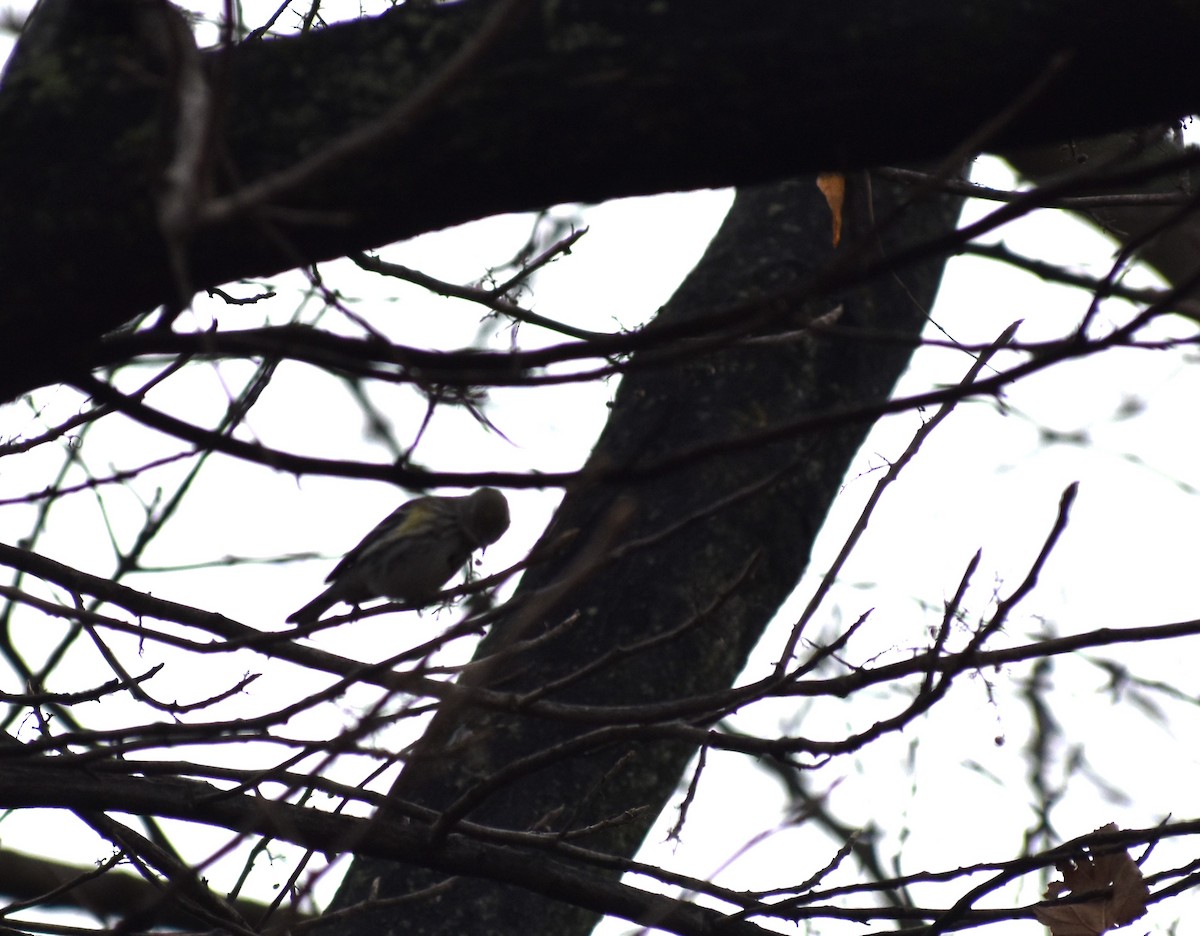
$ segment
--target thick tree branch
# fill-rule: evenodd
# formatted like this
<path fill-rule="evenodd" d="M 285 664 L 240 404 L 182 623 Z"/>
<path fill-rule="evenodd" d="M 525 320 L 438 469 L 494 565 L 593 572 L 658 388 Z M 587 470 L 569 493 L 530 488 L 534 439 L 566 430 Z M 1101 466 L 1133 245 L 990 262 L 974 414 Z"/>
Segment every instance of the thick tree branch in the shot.
<path fill-rule="evenodd" d="M 118 918 L 128 914 L 152 910 L 155 923 L 184 929 L 202 926 L 201 919 L 174 901 L 162 901 L 162 889 L 128 873 L 116 870 L 110 865 L 86 868 L 10 851 L 0 851 L 0 889 L 10 903 L 27 902 L 34 907 L 69 907 L 103 918 Z M 265 904 L 244 900 L 233 901 L 240 914 L 250 919 L 260 919 L 267 909 Z"/>
<path fill-rule="evenodd" d="M 1195 108 L 1199 97 L 1190 55 L 1200 24 L 1183 4 L 1150 0 L 1150 7 L 1049 0 L 1017 6 L 953 0 L 796 3 L 792 0 L 696 0 L 685 5 L 589 1 L 515 3 L 497 36 L 464 60 L 460 53 L 481 36 L 492 4 L 472 0 L 442 6 L 406 5 L 393 13 L 285 40 L 259 41 L 208 55 L 211 74 L 220 75 L 210 165 L 189 239 L 171 234 L 194 289 L 275 272 L 487 215 L 567 201 L 758 182 L 813 169 L 868 165 L 947 153 L 1042 80 L 1046 88 L 980 142 L 998 148 L 1175 118 Z M 95 336 L 178 294 L 178 283 L 159 224 L 158 202 L 175 132 L 170 83 L 131 14 L 133 0 L 45 0 L 0 88 L 0 271 L 0 321 L 14 356 L 0 388 L 4 396 L 59 377 L 65 365 L 88 366 Z M 293 185 L 279 184 L 251 211 L 211 200 L 285 173 L 373 127 L 368 144 L 323 161 Z M 68 360 L 49 340 L 63 333 L 76 337 Z M 414 111 L 403 109 L 432 86 L 440 91 Z"/>

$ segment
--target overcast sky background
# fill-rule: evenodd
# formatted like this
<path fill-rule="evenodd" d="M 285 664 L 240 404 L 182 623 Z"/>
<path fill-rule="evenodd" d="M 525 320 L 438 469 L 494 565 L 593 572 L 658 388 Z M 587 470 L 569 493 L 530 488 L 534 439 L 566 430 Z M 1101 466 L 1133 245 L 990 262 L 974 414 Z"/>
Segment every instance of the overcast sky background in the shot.
<path fill-rule="evenodd" d="M 994 645 L 1023 643 L 1032 637 L 1197 618 L 1195 529 L 1200 528 L 1195 410 L 1200 378 L 1194 351 L 1117 351 L 1052 368 L 1009 389 L 1005 402 L 965 402 L 933 436 L 890 492 L 816 622 L 822 634 L 875 609 L 844 655 L 851 661 L 902 659 L 924 645 L 976 548 L 984 554 L 966 603 L 969 620 L 983 616 L 1022 579 L 1052 524 L 1063 487 L 1081 483 L 1071 523 L 1038 586 Z M 900 870 L 939 869 L 1016 856 L 1031 818 L 1022 749 L 1029 729 L 1028 711 L 1014 696 L 1026 666 L 960 680 L 949 698 L 913 729 L 814 771 L 812 781 L 841 819 L 879 832 L 882 855 L 902 854 Z M 151 555 L 165 567 L 230 555 L 267 557 L 309 550 L 324 555 L 311 562 L 187 570 L 127 582 L 166 598 L 210 608 L 267 631 L 317 591 L 332 562 L 404 496 L 385 484 L 319 478 L 292 479 L 220 459 L 207 469 L 176 527 Z M 1081 657 L 1055 662 L 1054 714 L 1068 740 L 1085 746 L 1086 764 L 1076 767 L 1052 819 L 1064 839 L 1114 821 L 1127 828 L 1198 816 L 1196 706 L 1158 696 L 1165 719 L 1157 723 L 1128 698 L 1114 706 L 1100 672 Z M 648 320 L 695 261 L 731 200 L 729 192 L 704 192 L 557 210 L 590 228 L 571 254 L 537 276 L 528 305 L 544 315 L 590 329 L 632 328 Z M 462 412 L 440 412 L 417 453 L 425 465 L 450 470 L 569 470 L 580 466 L 606 417 L 614 385 L 492 392 L 486 414 L 508 439 L 485 434 Z M 1018 319 L 1022 341 L 1062 336 L 1080 320 L 1090 296 L 982 260 L 951 260 L 933 314 L 937 335 L 970 344 L 990 341 Z M 713 754 L 680 847 L 662 840 L 675 815 L 666 811 L 642 858 L 707 878 L 755 835 L 780 825 L 783 800 L 777 782 L 742 758 Z M 283 450 L 383 461 L 387 450 L 367 439 L 357 405 L 339 382 L 306 367 L 285 366 L 248 423 L 256 439 Z M 326 284 L 354 297 L 395 340 L 418 347 L 508 346 L 512 334 L 471 307 L 376 279 L 340 261 L 321 266 Z M 888 463 L 899 456 L 928 413 L 905 413 L 882 420 L 865 444 L 821 535 L 811 569 L 747 669 L 747 681 L 773 664 L 788 631 Z M 452 282 L 471 283 L 514 254 L 529 235 L 532 216 L 504 216 L 386 247 L 379 255 Z M 57 509 L 38 551 L 96 574 L 112 571 L 106 522 L 122 537 L 141 524 L 141 498 L 179 473 L 175 467 L 106 494 L 107 518 L 87 495 Z M 1041 211 L 992 235 L 1020 253 L 1103 277 L 1113 259 L 1107 240 L 1061 213 Z M 802 881 L 829 861 L 838 845 L 805 826 L 769 836 L 717 877 L 726 886 L 760 888 Z M 846 701 L 758 706 L 737 727 L 770 734 L 783 725 L 817 738 L 838 738 L 903 705 L 882 690 Z M 452 611 L 362 620 L 315 639 L 345 655 L 377 660 L 434 635 L 458 616 Z M 17 813 L 0 820 L 2 845 L 86 864 L 110 853 L 71 816 Z M 249 367 L 198 365 L 173 380 L 168 405 L 202 423 L 212 420 Z M 561 495 L 550 490 L 513 492 L 514 528 L 483 557 L 485 573 L 516 563 L 537 539 Z M 83 452 L 95 471 L 135 464 L 179 446 L 115 421 L 90 437 Z M 1195 698 L 1194 641 L 1103 652 Z M 0 411 L 1 436 L 32 434 L 79 408 L 73 391 L 49 388 L 36 394 L 41 413 L 16 403 Z M 191 686 L 175 666 L 169 697 L 202 698 L 264 664 L 250 654 L 203 660 Z M 58 469 L 62 452 L 48 449 L 0 461 L 0 499 L 42 488 Z M 263 710 L 325 682 L 280 665 L 222 712 Z M 972 362 L 961 351 L 924 349 L 900 385 L 900 396 L 960 380 Z M 313 319 L 320 306 L 298 274 L 272 278 L 271 320 Z M 366 690 L 288 725 L 297 735 L 328 737 L 375 697 Z M 398 389 L 376 395 L 404 443 L 423 412 L 413 395 Z M 201 297 L 180 327 L 242 327 L 244 313 Z M 91 726 L 144 720 L 129 703 L 115 697 L 78 713 Z M 59 689 L 94 685 L 103 669 L 81 652 L 58 671 Z M 13 543 L 29 530 L 33 508 L 0 503 L 0 541 Z M 999 189 L 1017 184 L 1002 162 L 981 158 L 972 178 Z M 267 898 L 289 870 L 284 862 L 256 868 L 249 891 Z M 1185 909 L 1176 899 L 1133 925 L 1139 932 L 1159 932 Z M 206 872 L 217 887 L 229 886 L 242 861 L 230 857 Z M 1146 870 L 1170 867 L 1189 853 L 1168 843 L 1155 853 Z M 43 627 L 48 648 L 56 631 L 22 610 L 31 654 Z M 198 857 L 227 836 L 206 829 L 188 834 Z M 1194 335 L 1192 323 L 1165 320 L 1151 330 L 1156 337 Z M 246 22 L 258 26 L 276 4 L 246 3 Z M 1105 304 L 1102 321 L 1124 321 L 1131 308 L 1116 300 Z M 523 327 L 521 347 L 558 340 Z M 1021 903 L 1038 899 L 1036 880 L 1015 888 Z M 138 662 L 145 669 L 167 654 L 149 644 Z M 237 754 L 273 763 L 281 752 L 243 749 Z M 845 883 L 861 877 L 849 861 L 830 880 Z M 1037 924 L 1026 920 L 990 931 L 1030 933 Z M 1125 283 L 1150 286 L 1148 274 L 1132 271 Z M 927 898 L 943 906 L 967 888 Z M 964 224 L 992 207 L 971 203 Z M 465 643 L 444 655 L 447 662 L 470 653 Z M 277 30 L 287 35 L 296 23 L 285 13 Z M 626 932 L 630 925 L 613 920 L 603 932 Z M 330 877 L 317 891 L 326 900 L 336 882 Z M 0 690 L 24 688 L 0 674 Z M 350 330 L 333 315 L 321 324 Z M 400 733 L 379 743 L 403 745 Z"/>

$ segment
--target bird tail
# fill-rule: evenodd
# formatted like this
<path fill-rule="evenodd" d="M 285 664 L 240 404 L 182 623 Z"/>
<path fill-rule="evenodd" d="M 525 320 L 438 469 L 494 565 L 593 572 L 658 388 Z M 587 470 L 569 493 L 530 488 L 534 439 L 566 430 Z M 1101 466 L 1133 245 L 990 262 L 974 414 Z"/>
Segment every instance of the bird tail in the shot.
<path fill-rule="evenodd" d="M 302 626 L 314 623 L 331 607 L 341 599 L 335 593 L 335 587 L 331 586 L 311 601 L 293 613 L 287 618 L 287 622 Z"/>

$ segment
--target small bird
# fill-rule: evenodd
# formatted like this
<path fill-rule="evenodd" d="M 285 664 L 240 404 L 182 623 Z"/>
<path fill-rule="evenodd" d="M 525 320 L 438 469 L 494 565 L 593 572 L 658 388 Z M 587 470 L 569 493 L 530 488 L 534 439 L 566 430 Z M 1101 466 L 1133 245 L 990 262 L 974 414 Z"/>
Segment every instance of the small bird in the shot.
<path fill-rule="evenodd" d="M 468 561 L 475 550 L 496 542 L 510 526 L 508 502 L 499 490 L 484 487 L 467 496 L 423 496 L 404 503 L 366 535 L 360 543 L 347 553 L 327 578 L 328 588 L 286 620 L 301 626 L 315 622 L 332 606 L 342 601 L 355 606 L 372 598 L 385 597 L 423 606 L 431 602 L 444 585 Z"/>

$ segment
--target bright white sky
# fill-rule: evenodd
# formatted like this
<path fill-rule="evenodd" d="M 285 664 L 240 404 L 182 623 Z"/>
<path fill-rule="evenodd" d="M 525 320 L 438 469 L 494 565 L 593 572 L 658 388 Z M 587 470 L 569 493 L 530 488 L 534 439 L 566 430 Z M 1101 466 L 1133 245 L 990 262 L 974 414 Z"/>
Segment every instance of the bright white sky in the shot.
<path fill-rule="evenodd" d="M 874 608 L 871 620 L 846 651 L 848 660 L 900 659 L 922 645 L 973 552 L 982 547 L 983 558 L 967 600 L 968 619 L 979 618 L 1019 582 L 1049 529 L 1064 486 L 1081 482 L 1072 521 L 1035 594 L 1019 610 L 1002 639 L 1021 644 L 1034 634 L 1162 623 L 1196 617 L 1194 529 L 1200 528 L 1200 472 L 1193 429 L 1200 382 L 1194 351 L 1117 352 L 1056 368 L 1010 389 L 1005 413 L 990 402 L 965 403 L 936 434 L 890 492 L 818 621 L 823 633 Z M 884 739 L 859 757 L 834 761 L 811 776 L 841 820 L 879 830 L 884 858 L 901 853 L 900 870 L 937 869 L 1016 856 L 1031 820 L 1022 751 L 1029 727 L 1028 710 L 1014 698 L 1021 669 L 962 680 L 950 699 L 905 736 Z M 319 587 L 328 565 L 400 500 L 386 485 L 316 478 L 294 482 L 262 469 L 223 463 L 210 466 L 172 535 L 151 554 L 162 565 L 313 550 L 328 557 L 320 562 L 198 570 L 129 581 L 172 599 L 214 608 L 255 627 L 271 630 Z M 1087 768 L 1074 771 L 1052 818 L 1063 839 L 1114 821 L 1124 828 L 1200 816 L 1196 706 L 1157 698 L 1167 722 L 1155 724 L 1131 703 L 1112 705 L 1099 671 L 1082 660 L 1059 659 L 1054 670 L 1054 713 L 1069 743 L 1083 745 Z M 691 266 L 728 205 L 730 193 L 704 192 L 624 201 L 581 211 L 589 232 L 570 255 L 537 276 L 530 304 L 539 313 L 593 330 L 629 328 L 648 320 Z M 529 391 L 495 391 L 487 414 L 512 442 L 484 436 L 467 416 L 439 415 L 419 451 L 426 464 L 446 469 L 562 470 L 580 465 L 604 420 L 612 387 L 585 386 L 529 397 Z M 932 317 L 947 334 L 965 343 L 988 342 L 1019 318 L 1022 340 L 1061 335 L 1078 322 L 1089 297 L 981 260 L 952 260 Z M 653 834 L 642 858 L 699 876 L 709 876 L 752 837 L 779 824 L 783 802 L 776 782 L 739 758 L 714 754 L 678 849 Z M 382 461 L 388 452 L 364 439 L 363 422 L 341 384 L 305 368 L 285 368 L 249 423 L 255 437 L 276 448 Z M 510 336 L 470 308 L 372 279 L 345 262 L 324 265 L 325 283 L 362 302 L 399 342 L 419 347 L 506 346 Z M 747 679 L 773 662 L 788 628 L 838 549 L 885 465 L 902 453 L 923 415 L 911 412 L 884 420 L 870 436 L 823 531 L 811 569 L 748 670 Z M 431 235 L 381 251 L 382 256 L 447 280 L 469 283 L 511 256 L 529 235 L 529 216 L 506 216 Z M 829 861 L 838 845 L 803 827 L 769 837 L 718 877 L 723 884 L 758 888 L 802 881 Z M 999 234 L 1014 251 L 1103 276 L 1112 258 L 1108 242 L 1065 215 L 1042 211 Z M 112 569 L 108 537 L 96 501 L 83 497 L 54 521 L 39 551 L 99 575 Z M 15 814 L 0 823 L 4 847 L 36 852 L 52 840 L 57 857 L 85 864 L 110 852 L 70 818 Z M 436 632 L 455 617 L 451 612 L 406 622 L 398 645 L 395 618 L 373 618 L 319 637 L 345 655 L 379 659 Z M 552 492 L 513 492 L 514 528 L 484 556 L 486 572 L 520 559 L 542 530 L 560 495 Z M 831 739 L 864 727 L 902 703 L 882 691 L 872 698 L 822 702 L 803 714 L 805 735 Z M 1193 643 L 1100 652 L 1194 696 Z M 84 451 L 96 473 L 177 449 L 140 430 L 109 428 L 89 439 Z M 168 404 L 210 420 L 248 369 L 195 367 Z M 193 687 L 175 667 L 166 698 L 198 699 L 263 665 L 250 655 L 204 661 Z M 971 361 L 961 352 L 920 351 L 899 392 L 903 395 L 961 379 Z M 40 391 L 41 418 L 19 404 L 0 411 L 0 434 L 32 433 L 78 406 L 68 390 Z M 49 451 L 3 461 L 0 499 L 45 486 L 62 455 Z M 262 678 L 238 704 L 260 712 L 300 693 L 302 674 L 277 672 Z M 296 736 L 326 737 L 372 698 L 367 692 L 289 726 Z M 421 416 L 411 396 L 375 394 L 404 444 Z M 141 510 L 131 492 L 110 492 L 107 518 L 121 539 L 140 525 Z M 740 719 L 739 728 L 770 733 L 799 721 L 798 706 L 779 704 Z M 304 302 L 301 277 L 276 277 L 272 321 L 287 321 Z M 29 529 L 30 509 L 0 505 L 0 540 L 13 543 Z M 200 298 L 193 323 L 239 327 L 241 312 Z M 79 713 L 90 724 L 118 724 L 135 717 L 115 698 Z M 59 672 L 59 689 L 95 684 L 97 668 L 81 656 Z M 1177 899 L 1135 924 L 1141 932 L 1160 932 L 1186 909 Z M 973 178 L 995 188 L 1016 184 L 1003 163 L 979 160 Z M 288 874 L 283 862 L 256 870 L 249 890 L 264 896 Z M 226 887 L 241 864 L 229 859 L 209 869 L 208 878 Z M 1146 866 L 1158 871 L 1187 860 L 1163 845 Z M 219 846 L 224 836 L 203 830 L 193 836 L 196 856 Z M 275 3 L 246 3 L 246 21 L 257 26 Z M 166 471 L 136 488 L 143 499 L 179 472 Z M 1154 334 L 1190 335 L 1194 325 L 1162 323 Z M 1114 301 L 1103 314 L 1119 322 L 1130 310 Z M 858 873 L 849 863 L 830 880 L 853 881 Z M 1016 899 L 1037 900 L 1037 885 L 1026 883 Z M 1081 439 L 1067 444 L 1047 442 L 1046 431 Z M 161 652 L 151 645 L 138 663 L 148 668 Z M 943 905 L 960 893 L 941 891 L 927 902 Z M 614 920 L 603 932 L 625 932 L 629 925 Z M 26 612 L 16 617 L 32 630 L 40 625 Z M 296 22 L 285 13 L 278 26 L 286 34 Z M 1027 921 L 1002 932 L 1035 932 Z M 990 207 L 971 204 L 966 222 Z M 543 339 L 523 328 L 523 345 Z M 1136 270 L 1126 283 L 1149 284 Z M 5 691 L 23 688 L 0 676 Z"/>

